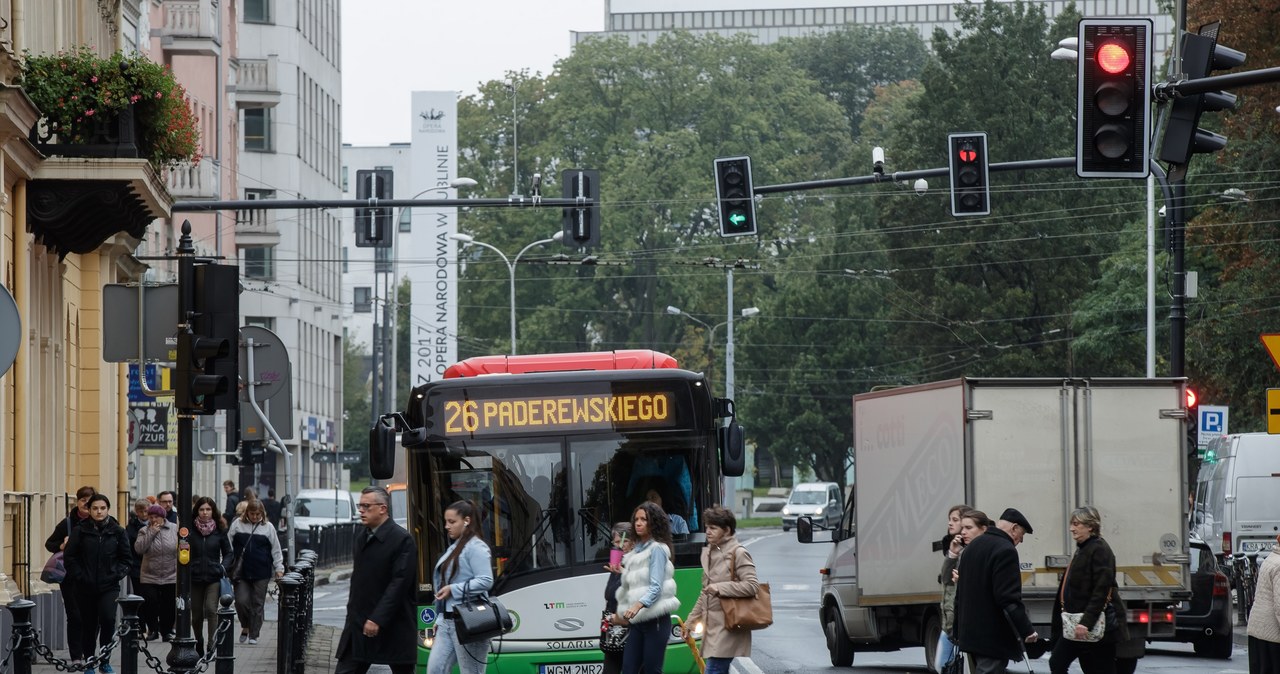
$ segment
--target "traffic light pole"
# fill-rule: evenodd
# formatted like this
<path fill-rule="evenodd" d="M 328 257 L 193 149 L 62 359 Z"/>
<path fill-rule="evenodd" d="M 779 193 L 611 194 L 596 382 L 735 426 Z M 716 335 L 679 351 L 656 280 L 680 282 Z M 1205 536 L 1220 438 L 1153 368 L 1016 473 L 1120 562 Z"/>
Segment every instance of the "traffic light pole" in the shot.
<path fill-rule="evenodd" d="M 194 412 L 188 409 L 177 409 L 177 506 L 179 521 L 178 563 L 176 585 L 176 634 L 166 660 L 173 673 L 193 672 L 199 660 L 191 630 L 191 581 L 189 533 L 193 526 L 191 509 L 194 471 L 193 452 Z M 178 290 L 179 330 L 185 332 L 190 330 L 192 320 L 191 313 L 194 303 L 194 275 L 195 251 L 191 235 L 192 228 L 189 222 L 184 221 L 177 250 L 178 266 Z M 206 648 L 213 648 L 215 644 L 207 644 Z M 178 372 L 179 377 L 188 375 Z"/>
<path fill-rule="evenodd" d="M 468 199 L 389 199 L 303 200 L 272 200 L 177 201 L 171 208 L 171 212 L 202 212 L 230 210 L 334 209 L 353 208 L 462 207 L 535 208 L 539 207 L 572 208 L 596 207 L 600 205 L 597 200 L 586 198 L 516 198 L 505 199 L 486 198 Z"/>

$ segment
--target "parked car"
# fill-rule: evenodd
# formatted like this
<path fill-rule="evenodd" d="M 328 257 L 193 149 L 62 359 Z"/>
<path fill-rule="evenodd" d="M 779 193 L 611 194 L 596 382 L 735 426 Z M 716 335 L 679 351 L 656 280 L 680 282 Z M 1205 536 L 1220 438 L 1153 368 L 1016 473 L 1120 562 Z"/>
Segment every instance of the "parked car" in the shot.
<path fill-rule="evenodd" d="M 1233 607 L 1230 584 L 1210 546 L 1202 540 L 1193 538 L 1190 542 L 1192 581 L 1192 598 L 1179 604 L 1176 614 L 1176 629 L 1173 637 L 1164 637 L 1156 640 L 1192 643 L 1196 654 L 1217 659 L 1230 659 L 1233 652 Z"/>
<path fill-rule="evenodd" d="M 386 484 L 387 491 L 390 498 L 390 511 L 393 520 L 402 527 L 407 528 L 407 485 L 403 483 Z"/>
<path fill-rule="evenodd" d="M 833 528 L 840 523 L 843 498 L 838 484 L 827 482 L 799 483 L 793 488 L 787 503 L 782 509 L 782 521 L 783 531 L 786 532 L 796 525 L 797 517 L 806 516 L 812 518 L 813 522 L 827 528 Z"/>
<path fill-rule="evenodd" d="M 299 491 L 290 503 L 289 510 L 295 530 L 295 536 L 300 550 L 313 544 L 309 533 L 312 526 L 359 521 L 354 500 L 350 492 L 345 490 L 317 489 L 305 489 Z"/>
<path fill-rule="evenodd" d="M 1199 469 L 1190 525 L 1193 535 L 1204 540 L 1217 554 L 1225 556 L 1237 553 L 1251 554 L 1271 550 L 1280 521 L 1280 436 L 1263 433 L 1245 433 L 1214 437 L 1205 451 L 1205 461 Z"/>

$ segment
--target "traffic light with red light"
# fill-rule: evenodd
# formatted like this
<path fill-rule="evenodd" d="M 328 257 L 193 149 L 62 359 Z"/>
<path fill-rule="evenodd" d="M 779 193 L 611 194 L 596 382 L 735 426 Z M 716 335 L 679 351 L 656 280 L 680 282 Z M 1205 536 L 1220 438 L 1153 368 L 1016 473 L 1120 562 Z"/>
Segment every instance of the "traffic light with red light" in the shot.
<path fill-rule="evenodd" d="M 1237 96 L 1224 90 L 1178 97 L 1173 102 L 1159 156 L 1160 160 L 1177 165 L 1186 165 L 1194 153 L 1209 153 L 1221 150 L 1227 145 L 1225 136 L 1198 128 L 1202 113 L 1229 110 L 1236 108 Z M 1183 70 L 1189 81 L 1209 76 L 1213 70 L 1228 69 L 1244 65 L 1246 54 L 1217 43 L 1219 22 L 1200 27 L 1199 34 L 1184 33 L 1182 45 Z"/>
<path fill-rule="evenodd" d="M 957 216 L 974 216 L 990 214 L 989 170 L 988 166 L 987 135 L 983 133 L 953 133 L 948 135 L 952 215 Z"/>
<path fill-rule="evenodd" d="M 1152 21 L 1148 19 L 1082 19 L 1078 27 L 1078 94 L 1077 107 L 1076 172 L 1079 177 L 1128 178 L 1143 178 L 1149 175 L 1151 114 L 1151 49 Z"/>
<path fill-rule="evenodd" d="M 718 158 L 714 161 L 720 232 L 721 237 L 731 237 L 757 234 L 755 206 L 750 158 L 746 156 Z"/>

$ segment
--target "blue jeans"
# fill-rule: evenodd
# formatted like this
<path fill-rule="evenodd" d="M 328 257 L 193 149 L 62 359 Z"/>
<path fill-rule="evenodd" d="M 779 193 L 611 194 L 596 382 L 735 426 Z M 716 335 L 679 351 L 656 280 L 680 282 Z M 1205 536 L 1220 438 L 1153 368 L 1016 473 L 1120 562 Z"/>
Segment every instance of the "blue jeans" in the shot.
<path fill-rule="evenodd" d="M 729 674 L 732 657 L 710 657 L 705 659 L 706 669 L 704 674 Z"/>
<path fill-rule="evenodd" d="M 484 674 L 487 665 L 490 640 L 484 640 L 463 645 L 458 643 L 453 619 L 441 618 L 437 621 L 435 636 L 426 670 L 427 674 L 448 674 L 456 664 L 460 674 Z"/>
<path fill-rule="evenodd" d="M 661 674 L 667 645 L 671 634 L 671 620 L 668 614 L 652 620 L 631 624 L 623 655 L 623 674 Z M 434 671 L 427 674 L 436 674 Z"/>

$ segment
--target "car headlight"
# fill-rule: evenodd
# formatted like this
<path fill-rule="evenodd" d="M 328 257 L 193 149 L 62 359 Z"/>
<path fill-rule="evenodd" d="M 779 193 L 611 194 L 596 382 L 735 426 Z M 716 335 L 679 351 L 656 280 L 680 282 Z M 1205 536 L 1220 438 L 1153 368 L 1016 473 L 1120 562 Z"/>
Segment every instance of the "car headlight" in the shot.
<path fill-rule="evenodd" d="M 815 516 L 821 517 L 824 513 L 825 509 L 825 507 L 820 507 L 815 511 Z"/>
<path fill-rule="evenodd" d="M 782 514 L 785 515 L 792 515 L 791 510 L 788 506 L 784 506 L 782 510 Z"/>

